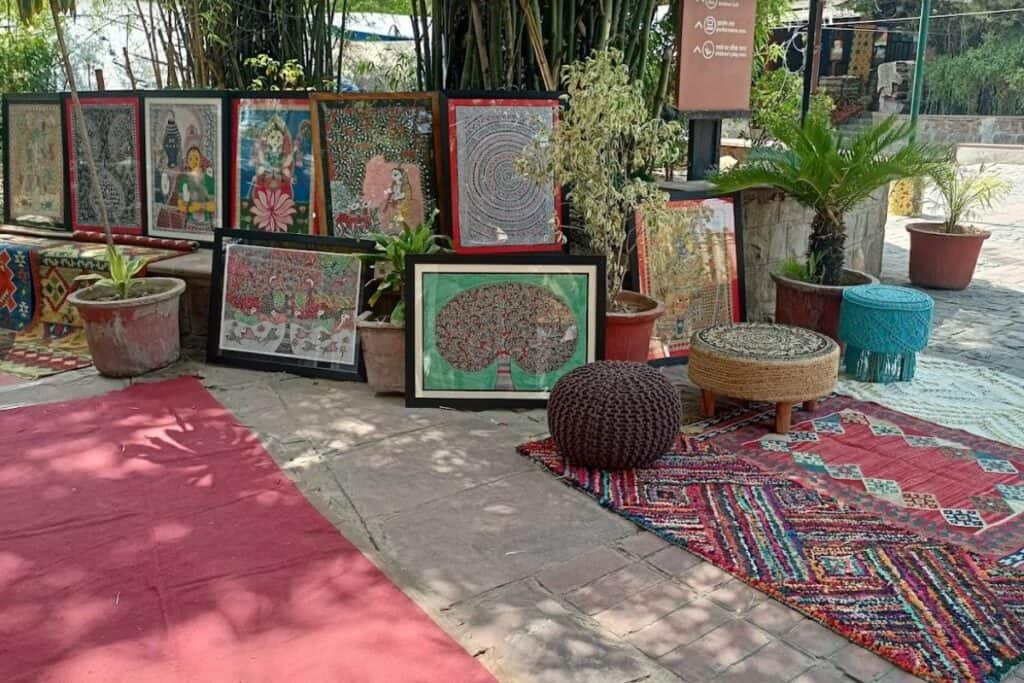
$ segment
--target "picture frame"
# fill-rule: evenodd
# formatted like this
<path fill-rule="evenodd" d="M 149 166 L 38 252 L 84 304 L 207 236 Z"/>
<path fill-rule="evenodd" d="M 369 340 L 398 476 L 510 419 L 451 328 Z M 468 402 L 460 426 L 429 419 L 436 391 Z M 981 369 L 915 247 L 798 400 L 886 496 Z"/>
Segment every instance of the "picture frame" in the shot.
<path fill-rule="evenodd" d="M 309 93 L 304 91 L 291 91 L 234 93 L 229 98 L 230 137 L 229 142 L 230 174 L 228 206 L 230 228 L 307 235 L 320 234 L 316 182 L 317 170 Z"/>
<path fill-rule="evenodd" d="M 515 168 L 516 160 L 543 129 L 552 130 L 559 120 L 561 105 L 558 93 L 458 91 L 447 94 L 442 102 L 444 117 L 442 128 L 446 137 L 445 176 L 449 179 L 450 231 L 456 253 L 478 254 L 564 251 L 562 229 L 566 221 L 562 191 L 552 177 L 549 189 L 520 174 Z"/>
<path fill-rule="evenodd" d="M 658 236 L 659 248 L 649 246 L 642 215 L 633 220 L 631 239 L 634 247 L 631 251 L 632 288 L 665 303 L 666 313 L 655 323 L 648 363 L 657 366 L 679 364 L 688 362 L 689 340 L 693 332 L 709 325 L 746 321 L 743 265 L 742 216 L 738 194 L 719 196 L 703 191 L 669 189 L 668 209 L 681 212 L 680 220 L 700 221 L 694 257 L 701 257 L 703 266 L 697 283 L 677 267 L 688 255 L 673 253 L 673 245 L 683 245 L 682 241 L 667 233 Z M 673 281 L 673 270 L 677 281 Z"/>
<path fill-rule="evenodd" d="M 373 245 L 371 234 L 378 232 L 398 234 L 404 221 L 413 227 L 430 220 L 436 209 L 439 214 L 436 225 L 445 226 L 448 219 L 447 197 L 440 182 L 443 172 L 440 127 L 440 95 L 435 92 L 345 94 L 311 93 L 310 100 L 316 168 L 317 198 L 321 232 L 354 246 L 365 247 Z"/>
<path fill-rule="evenodd" d="M 226 117 L 225 97 L 222 91 L 161 91 L 142 98 L 144 165 L 147 234 L 154 237 L 192 240 L 204 246 L 212 246 L 215 228 L 225 227 L 228 176 L 226 168 L 229 161 L 224 133 Z"/>
<path fill-rule="evenodd" d="M 68 160 L 65 111 L 59 94 L 5 94 L 2 99 L 2 112 L 3 182 L 4 209 L 2 219 L 5 224 L 63 231 L 69 230 L 69 184 L 66 171 Z M 30 121 L 31 131 L 27 133 L 19 128 L 16 135 L 12 135 L 12 121 L 20 119 L 22 108 Z M 15 175 L 15 170 L 22 164 L 36 169 L 32 174 L 33 187 L 26 187 L 29 178 Z M 52 192 L 43 191 L 47 184 L 51 184 Z M 20 144 L 13 144 L 16 138 Z"/>
<path fill-rule="evenodd" d="M 603 257 L 536 253 L 468 256 L 458 255 L 411 255 L 406 258 L 406 405 L 410 407 L 443 407 L 477 409 L 545 406 L 555 381 L 574 368 L 604 358 L 605 262 Z"/>
<path fill-rule="evenodd" d="M 101 93 L 80 93 L 79 97 L 87 123 L 91 121 L 101 144 L 92 144 L 94 161 L 104 170 L 100 183 L 107 183 L 105 195 L 119 198 L 120 204 L 107 203 L 106 208 L 113 233 L 141 235 L 146 233 L 143 134 L 143 117 L 140 97 L 133 91 L 108 91 Z M 62 94 L 62 103 L 65 113 L 65 124 L 69 194 L 69 225 L 74 230 L 101 232 L 103 228 L 100 211 L 94 200 L 91 180 L 84 174 L 88 173 L 88 164 L 76 144 L 78 137 L 78 127 L 74 119 L 72 98 L 67 94 Z"/>
<path fill-rule="evenodd" d="M 365 309 L 370 268 L 349 245 L 333 238 L 270 233 L 260 231 L 219 229 L 215 231 L 206 361 L 258 370 L 283 371 L 306 376 L 344 380 L 365 381 L 365 369 L 355 319 Z"/>

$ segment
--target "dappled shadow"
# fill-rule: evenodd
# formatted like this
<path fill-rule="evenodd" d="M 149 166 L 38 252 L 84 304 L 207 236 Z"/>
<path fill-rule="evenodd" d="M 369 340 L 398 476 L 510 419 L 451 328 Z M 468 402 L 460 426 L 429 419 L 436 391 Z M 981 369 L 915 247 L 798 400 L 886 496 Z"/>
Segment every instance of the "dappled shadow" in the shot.
<path fill-rule="evenodd" d="M 190 378 L 163 384 L 145 385 L 97 399 L 0 412 L 5 442 L 0 467 L 0 674 L 0 680 L 81 680 L 102 670 L 102 679 L 189 680 L 350 680 L 370 681 L 489 680 L 488 675 L 327 522 L 314 511 L 250 433 Z"/>

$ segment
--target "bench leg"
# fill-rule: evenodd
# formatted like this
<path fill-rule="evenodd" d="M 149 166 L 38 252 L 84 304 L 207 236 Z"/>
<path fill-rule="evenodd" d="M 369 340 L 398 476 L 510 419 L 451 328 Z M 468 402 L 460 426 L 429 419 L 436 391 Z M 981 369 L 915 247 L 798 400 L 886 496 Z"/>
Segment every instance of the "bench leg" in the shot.
<path fill-rule="evenodd" d="M 776 413 L 775 432 L 781 434 L 786 434 L 790 431 L 792 404 L 788 403 L 776 403 Z"/>
<path fill-rule="evenodd" d="M 804 401 L 802 406 L 804 411 L 811 412 L 817 410 L 818 404 L 818 399 L 809 399 L 811 400 Z"/>
<path fill-rule="evenodd" d="M 706 418 L 714 417 L 715 411 L 715 406 L 716 400 L 715 395 L 711 390 L 701 389 L 701 415 Z"/>

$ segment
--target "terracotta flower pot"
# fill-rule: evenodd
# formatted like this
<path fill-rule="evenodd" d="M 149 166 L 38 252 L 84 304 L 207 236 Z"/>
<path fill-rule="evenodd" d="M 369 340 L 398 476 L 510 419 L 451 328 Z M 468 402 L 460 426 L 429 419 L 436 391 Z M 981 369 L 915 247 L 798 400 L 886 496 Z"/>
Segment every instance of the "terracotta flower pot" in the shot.
<path fill-rule="evenodd" d="M 406 360 L 405 327 L 386 322 L 358 321 L 358 326 L 366 371 L 368 384 L 375 393 L 393 393 L 402 394 L 405 390 L 405 366 Z"/>
<path fill-rule="evenodd" d="M 622 291 L 615 300 L 633 310 L 629 312 L 617 312 L 609 311 L 606 316 L 605 329 L 605 359 L 646 362 L 648 358 L 650 343 L 655 322 L 665 311 L 664 305 L 659 301 L 638 293 L 629 291 Z"/>
<path fill-rule="evenodd" d="M 956 290 L 964 290 L 972 281 L 978 258 L 984 241 L 989 238 L 991 233 L 982 230 L 964 233 L 944 233 L 940 223 L 912 223 L 905 226 L 910 235 L 909 278 L 913 284 L 928 288 Z"/>
<path fill-rule="evenodd" d="M 878 279 L 860 271 L 843 269 L 843 284 L 838 286 L 819 285 L 791 279 L 777 273 L 770 273 L 776 285 L 775 322 L 810 329 L 826 335 L 839 342 L 838 334 L 840 311 L 844 290 L 851 286 L 878 283 Z"/>
<path fill-rule="evenodd" d="M 112 289 L 98 284 L 72 293 L 68 299 L 77 309 L 84 322 L 89 349 L 96 369 L 107 377 L 134 377 L 165 366 L 177 360 L 180 354 L 179 319 L 179 300 L 186 286 L 184 281 L 176 278 L 147 277 L 137 280 L 142 295 L 126 300 L 112 299 Z"/>

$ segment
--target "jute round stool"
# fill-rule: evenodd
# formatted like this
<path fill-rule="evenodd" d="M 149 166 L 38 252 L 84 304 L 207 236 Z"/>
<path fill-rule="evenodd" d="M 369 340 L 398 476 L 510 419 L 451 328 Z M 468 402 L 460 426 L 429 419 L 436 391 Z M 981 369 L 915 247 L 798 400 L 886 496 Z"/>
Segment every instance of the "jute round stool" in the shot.
<path fill-rule="evenodd" d="M 776 403 L 776 433 L 789 432 L 792 404 L 802 402 L 805 410 L 815 410 L 818 399 L 830 393 L 836 384 L 839 364 L 839 347 L 832 339 L 807 329 L 767 323 L 744 323 L 732 325 L 720 325 L 697 331 L 691 339 L 688 369 L 689 378 L 702 390 L 702 414 L 706 417 L 714 416 L 716 395 L 745 400 Z"/>

